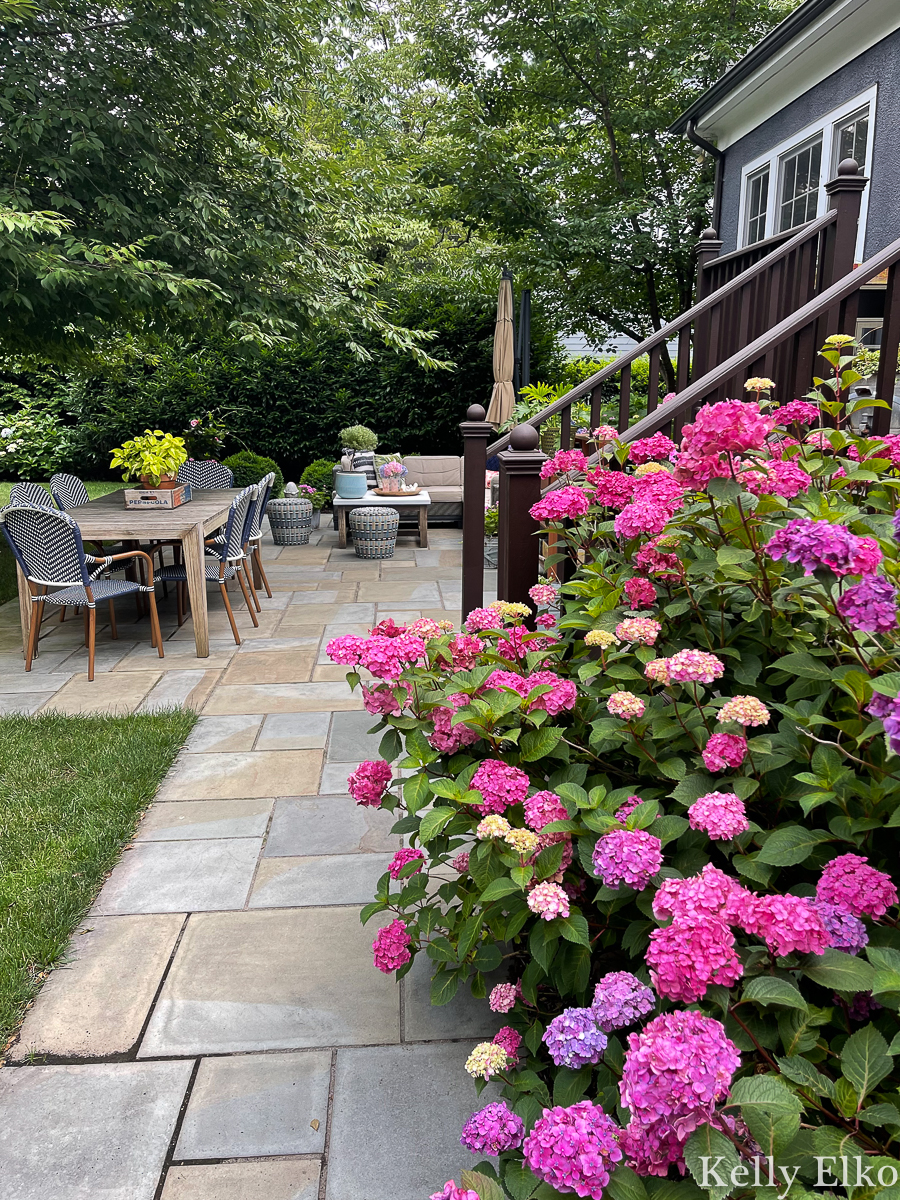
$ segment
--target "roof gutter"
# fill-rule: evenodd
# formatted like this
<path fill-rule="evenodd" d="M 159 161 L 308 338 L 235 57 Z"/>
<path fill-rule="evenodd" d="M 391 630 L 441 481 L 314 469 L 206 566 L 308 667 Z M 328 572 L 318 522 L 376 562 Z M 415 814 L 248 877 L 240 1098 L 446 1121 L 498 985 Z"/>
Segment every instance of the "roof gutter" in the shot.
<path fill-rule="evenodd" d="M 696 123 L 703 114 L 711 109 L 725 96 L 826 11 L 834 6 L 837 0 L 806 0 L 768 34 L 704 93 L 670 125 L 668 132 L 675 134 L 685 133 L 689 124 Z"/>
<path fill-rule="evenodd" d="M 721 212 L 721 202 L 722 184 L 724 169 L 724 152 L 720 150 L 712 143 L 697 133 L 694 119 L 688 119 L 684 131 L 689 141 L 709 154 L 714 158 L 716 164 L 711 223 L 712 227 L 718 231 Z"/>

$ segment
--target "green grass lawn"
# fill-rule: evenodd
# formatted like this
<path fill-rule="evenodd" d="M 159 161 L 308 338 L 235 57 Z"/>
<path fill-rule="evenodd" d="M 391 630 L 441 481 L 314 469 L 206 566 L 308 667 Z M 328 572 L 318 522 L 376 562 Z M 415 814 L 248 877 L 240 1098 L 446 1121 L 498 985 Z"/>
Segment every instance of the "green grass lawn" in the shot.
<path fill-rule="evenodd" d="M 0 717 L 0 1055 L 49 968 L 61 961 L 68 941 L 135 828 L 139 814 L 146 807 L 197 719 L 191 710 L 121 717 L 40 715 Z"/>
<path fill-rule="evenodd" d="M 0 605 L 14 598 L 17 590 L 14 559 L 4 538 L 0 534 Z M 91 498 L 107 494 L 112 491 L 123 489 L 126 485 L 121 482 L 87 482 L 86 487 Z M 0 509 L 8 503 L 10 491 L 15 481 L 1 481 L 0 486 Z M 48 489 L 48 499 L 52 504 L 52 499 L 49 494 L 49 482 L 43 480 L 43 486 Z"/>

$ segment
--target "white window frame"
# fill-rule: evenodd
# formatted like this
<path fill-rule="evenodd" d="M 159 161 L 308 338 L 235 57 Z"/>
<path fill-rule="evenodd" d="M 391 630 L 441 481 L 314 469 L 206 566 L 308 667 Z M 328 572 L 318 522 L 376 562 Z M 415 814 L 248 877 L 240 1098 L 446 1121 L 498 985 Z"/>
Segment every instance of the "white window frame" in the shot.
<path fill-rule="evenodd" d="M 875 135 L 875 125 L 878 84 L 854 97 L 743 166 L 741 176 L 738 230 L 738 248 L 748 247 L 748 217 L 749 179 L 768 165 L 769 171 L 769 187 L 764 238 L 773 237 L 777 232 L 777 218 L 780 210 L 779 193 L 782 159 L 820 135 L 822 140 L 822 162 L 816 216 L 821 216 L 827 210 L 828 202 L 825 185 L 831 177 L 836 125 L 868 105 L 869 133 L 867 145 L 866 162 L 860 165 L 864 174 L 870 177 Z M 862 194 L 859 227 L 855 258 L 861 262 L 865 238 L 869 193 L 868 185 Z"/>

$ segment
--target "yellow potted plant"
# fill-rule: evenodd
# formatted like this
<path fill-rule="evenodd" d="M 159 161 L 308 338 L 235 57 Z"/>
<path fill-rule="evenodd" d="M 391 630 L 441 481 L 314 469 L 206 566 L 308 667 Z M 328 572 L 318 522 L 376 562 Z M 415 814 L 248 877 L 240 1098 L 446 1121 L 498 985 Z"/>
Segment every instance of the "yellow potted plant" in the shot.
<path fill-rule="evenodd" d="M 122 446 L 112 451 L 111 466 L 124 468 L 122 480 L 138 479 L 145 488 L 171 489 L 177 486 L 177 475 L 179 468 L 188 458 L 184 439 L 158 430 L 146 429 L 144 435 L 124 442 Z"/>

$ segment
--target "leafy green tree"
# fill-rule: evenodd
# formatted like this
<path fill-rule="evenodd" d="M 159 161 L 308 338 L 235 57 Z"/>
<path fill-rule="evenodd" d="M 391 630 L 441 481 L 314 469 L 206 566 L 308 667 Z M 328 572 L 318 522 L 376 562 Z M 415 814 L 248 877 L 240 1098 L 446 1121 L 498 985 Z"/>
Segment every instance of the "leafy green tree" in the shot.
<path fill-rule="evenodd" d="M 0 338 L 6 351 L 63 355 L 116 331 L 223 328 L 233 335 L 271 342 L 327 322 L 359 349 L 359 331 L 368 329 L 430 364 L 422 347 L 428 338 L 391 323 L 375 291 L 380 269 L 368 251 L 368 183 L 346 170 L 329 146 L 311 138 L 304 115 L 326 25 L 346 15 L 315 0 L 141 0 L 131 5 L 85 0 L 13 1 L 0 5 Z"/>

